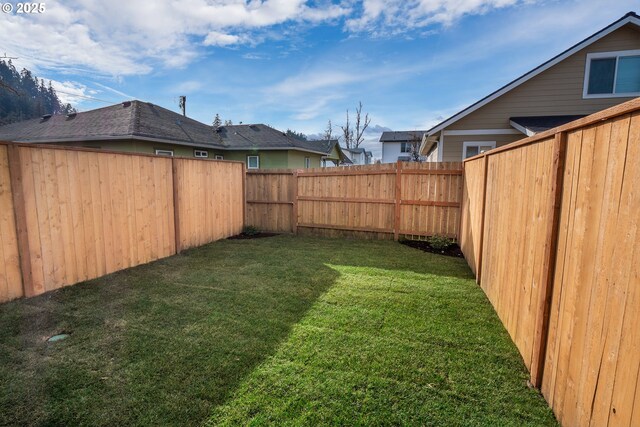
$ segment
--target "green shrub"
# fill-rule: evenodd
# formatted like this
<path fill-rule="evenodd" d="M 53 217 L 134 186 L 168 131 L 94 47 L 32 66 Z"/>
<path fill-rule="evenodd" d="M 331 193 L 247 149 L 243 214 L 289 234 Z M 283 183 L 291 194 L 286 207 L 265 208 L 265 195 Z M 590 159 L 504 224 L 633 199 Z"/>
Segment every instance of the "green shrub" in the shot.
<path fill-rule="evenodd" d="M 253 226 L 245 226 L 243 229 L 243 234 L 250 236 L 254 236 L 260 233 L 260 231 L 257 227 Z"/>
<path fill-rule="evenodd" d="M 441 235 L 434 235 L 426 238 L 427 242 L 433 249 L 440 250 L 445 250 L 454 244 L 453 240 L 445 236 Z"/>

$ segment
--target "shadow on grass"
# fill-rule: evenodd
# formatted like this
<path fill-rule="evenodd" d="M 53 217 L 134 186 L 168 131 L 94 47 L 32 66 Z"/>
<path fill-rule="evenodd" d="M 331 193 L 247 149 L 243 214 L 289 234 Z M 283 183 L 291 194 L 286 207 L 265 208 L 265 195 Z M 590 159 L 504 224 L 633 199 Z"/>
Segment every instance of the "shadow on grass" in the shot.
<path fill-rule="evenodd" d="M 431 274 L 435 276 L 468 279 L 472 278 L 464 260 L 433 256 L 390 242 L 281 237 L 245 241 L 223 241 L 188 251 L 183 254 L 134 268 L 38 297 L 0 305 L 0 424 L 17 425 L 193 425 L 205 421 L 214 407 L 221 405 L 252 370 L 275 351 L 318 298 L 334 284 L 341 274 L 331 265 L 359 267 L 371 267 L 392 279 L 395 274 Z M 69 339 L 47 344 L 46 338 L 60 332 L 70 333 Z"/>

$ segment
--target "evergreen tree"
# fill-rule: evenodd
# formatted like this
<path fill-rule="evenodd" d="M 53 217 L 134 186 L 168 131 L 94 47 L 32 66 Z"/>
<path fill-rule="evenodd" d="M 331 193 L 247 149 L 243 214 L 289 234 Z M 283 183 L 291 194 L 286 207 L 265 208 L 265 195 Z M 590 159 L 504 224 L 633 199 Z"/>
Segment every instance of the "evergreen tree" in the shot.
<path fill-rule="evenodd" d="M 212 123 L 212 126 L 215 128 L 217 128 L 221 126 L 222 125 L 222 121 L 218 113 L 216 113 L 215 117 Z"/>
<path fill-rule="evenodd" d="M 300 132 L 297 132 L 293 130 L 289 129 L 286 130 L 286 135 L 297 139 L 306 141 L 307 140 L 307 136 L 304 134 Z"/>
<path fill-rule="evenodd" d="M 18 72 L 11 61 L 0 60 L 0 125 L 39 117 L 45 114 L 63 114 L 76 111 L 70 104 L 63 106 L 50 82 L 46 84 L 44 80 L 34 76 L 30 70 L 24 69 Z"/>

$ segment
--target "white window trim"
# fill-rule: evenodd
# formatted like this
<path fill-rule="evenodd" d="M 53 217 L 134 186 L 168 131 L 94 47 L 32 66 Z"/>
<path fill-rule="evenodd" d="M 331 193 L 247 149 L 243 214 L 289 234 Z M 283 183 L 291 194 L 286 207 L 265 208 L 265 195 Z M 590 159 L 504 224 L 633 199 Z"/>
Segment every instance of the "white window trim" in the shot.
<path fill-rule="evenodd" d="M 194 157 L 199 158 L 208 158 L 209 156 L 209 155 L 208 151 L 204 150 L 196 150 L 198 149 L 194 150 Z M 201 154 L 204 153 L 204 155 Z"/>
<path fill-rule="evenodd" d="M 260 165 L 260 157 L 257 155 L 253 156 L 247 156 L 247 169 L 259 169 Z M 251 167 L 250 164 L 250 159 L 252 158 L 256 158 L 257 160 L 257 166 L 255 167 Z"/>
<path fill-rule="evenodd" d="M 403 154 L 411 153 L 411 143 L 409 142 L 401 142 L 400 145 L 400 153 Z M 402 149 L 402 145 L 405 144 L 405 148 L 406 147 L 410 150 L 408 151 L 403 151 Z"/>
<path fill-rule="evenodd" d="M 171 156 L 173 157 L 174 156 L 174 152 L 173 150 L 155 149 L 155 153 L 156 155 Z"/>
<path fill-rule="evenodd" d="M 463 144 L 462 156 L 462 160 L 466 159 L 465 155 L 466 153 L 467 147 L 472 146 L 485 146 L 489 145 L 492 149 L 496 148 L 496 141 L 464 141 Z"/>
<path fill-rule="evenodd" d="M 624 93 L 598 94 L 588 94 L 588 85 L 590 74 L 591 59 L 606 58 L 616 57 L 616 64 L 614 74 L 613 90 L 615 91 L 615 88 L 618 70 L 618 59 L 622 56 L 635 56 L 640 55 L 640 50 L 626 50 L 624 51 L 616 51 L 606 52 L 588 53 L 587 55 L 585 67 L 585 75 L 583 85 L 583 99 L 607 98 L 632 97 L 640 96 L 640 92 Z"/>
<path fill-rule="evenodd" d="M 224 156 L 222 155 L 215 155 L 215 160 L 224 160 Z"/>

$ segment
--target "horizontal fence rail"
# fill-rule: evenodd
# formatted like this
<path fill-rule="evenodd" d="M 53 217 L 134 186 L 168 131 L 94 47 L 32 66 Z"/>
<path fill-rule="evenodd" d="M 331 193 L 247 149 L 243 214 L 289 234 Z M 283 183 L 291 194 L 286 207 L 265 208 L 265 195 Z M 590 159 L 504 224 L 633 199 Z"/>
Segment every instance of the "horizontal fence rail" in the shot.
<path fill-rule="evenodd" d="M 465 161 L 460 242 L 467 261 L 520 352 L 531 373 L 531 383 L 539 388 L 563 426 L 640 426 L 640 231 L 640 169 L 637 164 L 640 153 L 640 102 L 639 98 L 538 135 L 488 152 Z"/>
<path fill-rule="evenodd" d="M 459 211 L 462 194 L 462 164 L 457 162 L 447 163 L 398 163 L 394 164 L 290 170 L 247 171 L 247 224 L 266 231 L 281 232 L 310 232 L 314 234 L 332 235 L 338 233 L 349 232 L 383 238 L 398 238 L 402 236 L 427 236 L 439 234 L 457 238 L 460 215 Z"/>
<path fill-rule="evenodd" d="M 243 163 L 236 162 L 174 158 L 147 155 L 25 144 L 0 143 L 0 302 L 24 296 L 32 296 L 172 255 L 181 250 L 242 232 L 243 223 Z"/>

